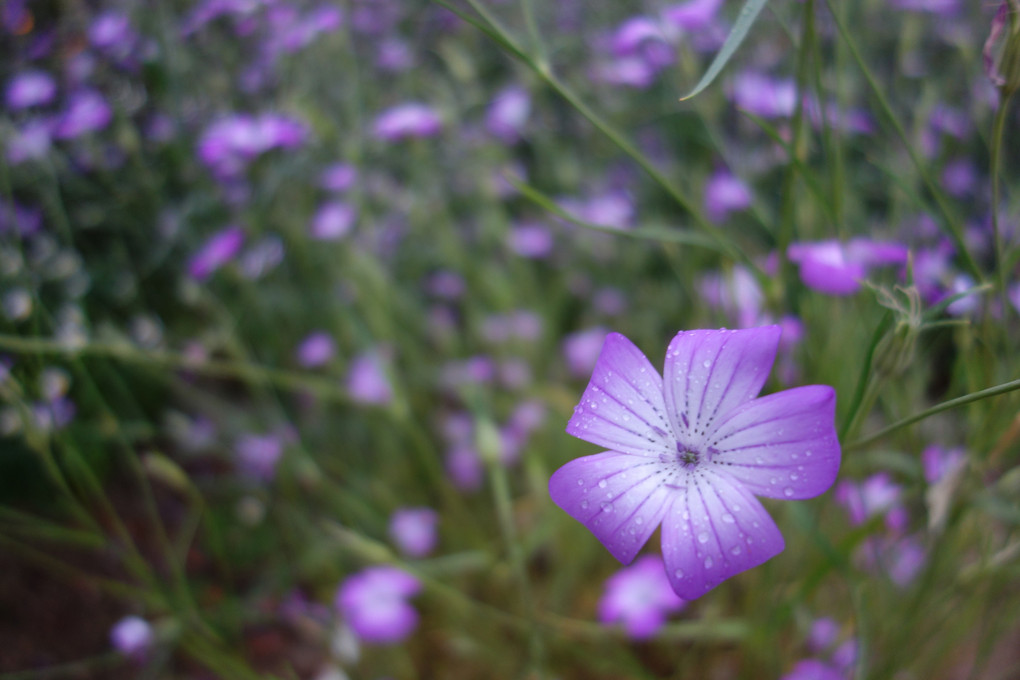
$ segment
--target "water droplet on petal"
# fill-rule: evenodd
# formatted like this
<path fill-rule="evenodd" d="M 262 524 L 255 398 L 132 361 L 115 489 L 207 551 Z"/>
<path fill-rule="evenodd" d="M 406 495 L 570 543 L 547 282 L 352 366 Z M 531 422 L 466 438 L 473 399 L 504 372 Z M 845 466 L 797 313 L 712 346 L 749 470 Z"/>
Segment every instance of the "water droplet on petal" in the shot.
<path fill-rule="evenodd" d="M 589 506 L 589 502 L 586 500 L 582 500 L 581 504 L 580 504 L 582 509 L 587 509 Z"/>
<path fill-rule="evenodd" d="M 711 361 L 706 359 L 702 362 L 703 367 L 708 368 L 711 366 Z"/>
<path fill-rule="evenodd" d="M 735 519 L 733 515 L 729 513 L 727 513 L 722 515 L 722 518 L 723 522 L 731 524 L 735 523 Z"/>
<path fill-rule="evenodd" d="M 583 486 L 584 482 L 584 480 L 580 478 L 577 481 L 577 485 L 579 486 Z"/>
<path fill-rule="evenodd" d="M 703 544 L 707 543 L 709 539 L 709 536 L 707 532 L 700 532 L 697 537 L 699 542 Z"/>
<path fill-rule="evenodd" d="M 794 491 L 792 488 L 788 487 L 784 489 L 784 495 L 787 497 L 791 497 L 794 495 Z"/>
<path fill-rule="evenodd" d="M 741 508 L 740 507 L 739 505 L 735 504 L 734 504 L 732 508 L 734 512 L 739 512 Z"/>
<path fill-rule="evenodd" d="M 678 579 L 682 579 L 684 576 L 684 572 L 680 569 L 678 569 L 674 571 L 674 576 Z"/>
<path fill-rule="evenodd" d="M 704 566 L 706 569 L 710 569 L 713 565 L 713 561 L 711 557 L 709 556 L 705 558 L 704 562 Z"/>
<path fill-rule="evenodd" d="M 806 457 L 810 457 L 812 454 L 813 453 L 809 450 L 807 450 L 803 453 Z"/>
<path fill-rule="evenodd" d="M 604 479 L 598 482 L 598 486 L 603 489 L 607 487 L 607 481 Z"/>
<path fill-rule="evenodd" d="M 682 515 L 682 518 L 685 520 L 689 520 L 690 518 L 689 513 L 686 511 L 684 511 Z"/>
<path fill-rule="evenodd" d="M 799 475 L 795 473 L 791 473 L 790 476 L 790 480 L 792 481 L 796 481 L 799 479 Z"/>
<path fill-rule="evenodd" d="M 635 524 L 640 525 L 642 525 L 644 521 L 642 517 L 637 517 L 635 520 Z"/>
<path fill-rule="evenodd" d="M 739 546 L 734 546 L 731 550 L 730 552 L 735 556 L 740 555 L 742 551 L 741 547 Z"/>

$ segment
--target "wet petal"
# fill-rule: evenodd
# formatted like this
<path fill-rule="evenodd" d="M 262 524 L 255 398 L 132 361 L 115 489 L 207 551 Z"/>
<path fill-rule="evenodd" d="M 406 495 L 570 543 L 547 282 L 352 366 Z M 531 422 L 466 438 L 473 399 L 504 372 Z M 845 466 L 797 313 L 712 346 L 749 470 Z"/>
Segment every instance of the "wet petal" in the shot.
<path fill-rule="evenodd" d="M 725 471 L 757 495 L 787 499 L 800 499 L 814 497 L 826 491 L 835 480 L 840 465 L 840 448 L 834 424 L 836 392 L 829 386 L 813 385 L 790 389 L 760 398 L 746 404 L 730 414 L 718 424 L 709 439 L 710 446 L 716 450 L 711 459 L 712 465 L 725 466 Z"/>
<path fill-rule="evenodd" d="M 614 452 L 605 452 L 570 461 L 553 474 L 549 483 L 550 496 L 556 504 L 587 527 L 619 561 L 626 564 L 631 561 L 658 525 L 667 504 L 669 488 L 660 483 L 661 464 L 644 457 Z"/>
<path fill-rule="evenodd" d="M 620 452 L 651 456 L 656 456 L 674 446 L 665 412 L 661 377 L 648 360 L 630 340 L 618 333 L 610 333 L 606 338 L 589 383 L 567 426 L 567 433 L 582 439 Z"/>
<path fill-rule="evenodd" d="M 784 540 L 776 525 L 757 499 L 736 481 L 724 473 L 698 470 L 690 475 L 686 488 L 678 491 L 663 521 L 662 548 L 667 575 L 675 592 L 682 598 L 688 600 L 700 597 L 726 579 L 763 563 L 783 550 Z"/>
<path fill-rule="evenodd" d="M 665 362 L 665 399 L 667 411 L 679 439 L 689 447 L 700 448 L 715 422 L 736 407 L 755 398 L 765 383 L 774 361 L 781 332 L 779 325 L 741 330 L 699 330 L 678 333 L 669 345 Z"/>

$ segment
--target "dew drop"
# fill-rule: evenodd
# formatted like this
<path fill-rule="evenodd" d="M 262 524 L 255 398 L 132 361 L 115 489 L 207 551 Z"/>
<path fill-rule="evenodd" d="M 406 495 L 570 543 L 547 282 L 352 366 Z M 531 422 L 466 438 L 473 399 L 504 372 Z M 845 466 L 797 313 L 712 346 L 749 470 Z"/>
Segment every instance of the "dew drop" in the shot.
<path fill-rule="evenodd" d="M 742 550 L 740 546 L 734 546 L 730 551 L 732 555 L 737 556 L 741 554 Z"/>
<path fill-rule="evenodd" d="M 589 506 L 589 502 L 586 500 L 582 500 L 580 505 L 582 509 L 587 509 Z"/>
<path fill-rule="evenodd" d="M 644 521 L 642 517 L 637 517 L 635 520 L 635 524 L 640 526 L 641 525 L 642 525 Z"/>
<path fill-rule="evenodd" d="M 734 504 L 732 509 L 733 509 L 734 512 L 739 512 L 741 508 L 740 507 L 738 504 Z"/>
<path fill-rule="evenodd" d="M 791 473 L 790 476 L 790 480 L 792 481 L 796 481 L 799 479 L 799 475 L 795 473 Z"/>
<path fill-rule="evenodd" d="M 682 518 L 685 520 L 689 520 L 690 518 L 690 516 L 688 512 L 686 511 L 684 511 L 682 515 Z"/>
<path fill-rule="evenodd" d="M 713 561 L 711 557 L 709 556 L 705 558 L 704 562 L 704 566 L 706 569 L 710 569 L 713 565 Z"/>
<path fill-rule="evenodd" d="M 791 497 L 794 495 L 794 491 L 792 488 L 788 487 L 784 489 L 784 495 L 787 497 Z"/>
<path fill-rule="evenodd" d="M 584 480 L 580 478 L 577 481 L 577 485 L 579 486 L 583 486 L 584 482 Z"/>
<path fill-rule="evenodd" d="M 777 484 L 777 478 L 773 477 L 771 477 L 769 481 L 771 485 L 773 485 Z"/>
<path fill-rule="evenodd" d="M 607 481 L 604 479 L 598 482 L 598 486 L 604 490 L 607 486 Z"/>
<path fill-rule="evenodd" d="M 729 513 L 722 514 L 722 519 L 724 523 L 732 524 L 735 523 L 735 519 L 733 515 Z"/>
<path fill-rule="evenodd" d="M 812 452 L 810 450 L 806 450 L 804 453 L 805 457 L 809 457 L 812 456 Z"/>
<path fill-rule="evenodd" d="M 707 360 L 704 360 L 702 364 L 704 368 L 709 368 L 711 365 L 711 361 L 706 359 Z"/>
<path fill-rule="evenodd" d="M 613 511 L 613 507 L 611 503 L 606 502 L 602 502 L 601 507 L 602 511 L 606 513 L 610 513 Z"/>
<path fill-rule="evenodd" d="M 684 572 L 680 569 L 678 569 L 674 571 L 674 576 L 678 579 L 680 579 L 684 578 Z"/>
<path fill-rule="evenodd" d="M 704 544 L 708 542 L 709 538 L 709 536 L 707 532 L 702 532 L 698 534 L 697 538 L 700 543 Z"/>

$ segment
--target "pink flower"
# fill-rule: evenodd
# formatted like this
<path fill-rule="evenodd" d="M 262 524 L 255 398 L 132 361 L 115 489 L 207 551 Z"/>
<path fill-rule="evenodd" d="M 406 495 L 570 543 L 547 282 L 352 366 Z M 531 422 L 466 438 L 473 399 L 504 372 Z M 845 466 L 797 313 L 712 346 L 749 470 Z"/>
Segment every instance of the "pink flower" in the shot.
<path fill-rule="evenodd" d="M 599 602 L 599 618 L 604 624 L 620 623 L 632 639 L 646 639 L 654 636 L 664 624 L 668 615 L 683 608 L 686 603 L 673 592 L 663 567 L 663 560 L 655 555 L 645 555 L 629 567 L 623 568 L 607 580 L 604 593 Z"/>
<path fill-rule="evenodd" d="M 675 593 L 687 600 L 698 598 L 727 578 L 765 562 L 783 550 L 785 540 L 755 495 L 784 499 L 803 499 L 819 495 L 831 486 L 839 469 L 840 449 L 834 426 L 835 392 L 830 386 L 809 385 L 758 398 L 774 361 L 781 333 L 779 325 L 742 330 L 698 330 L 678 333 L 667 349 L 663 379 L 641 352 L 626 337 L 612 332 L 606 339 L 589 384 L 566 428 L 568 433 L 611 450 L 570 461 L 553 474 L 548 486 L 553 501 L 585 525 L 621 563 L 629 563 L 660 524 L 666 573 Z"/>

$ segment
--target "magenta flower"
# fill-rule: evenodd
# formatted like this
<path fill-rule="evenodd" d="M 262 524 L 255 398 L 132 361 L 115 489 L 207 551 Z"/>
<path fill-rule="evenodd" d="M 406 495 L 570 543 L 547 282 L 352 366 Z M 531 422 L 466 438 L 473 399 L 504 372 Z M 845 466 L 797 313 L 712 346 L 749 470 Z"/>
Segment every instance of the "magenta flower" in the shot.
<path fill-rule="evenodd" d="M 393 107 L 380 114 L 375 120 L 373 130 L 376 137 L 385 141 L 393 142 L 409 138 L 421 138 L 437 136 L 442 130 L 443 124 L 438 113 L 431 107 L 422 103 L 412 102 Z"/>
<path fill-rule="evenodd" d="M 29 70 L 20 73 L 13 77 L 6 88 L 6 102 L 9 109 L 18 110 L 52 102 L 55 97 L 57 89 L 56 83 L 52 76 L 43 71 Z"/>
<path fill-rule="evenodd" d="M 200 281 L 206 280 L 218 269 L 233 259 L 241 249 L 244 239 L 244 232 L 239 226 L 231 226 L 214 234 L 190 260 L 188 266 L 188 270 L 191 277 Z"/>
<path fill-rule="evenodd" d="M 331 361 L 336 353 L 336 345 L 331 335 L 324 331 L 315 331 L 307 336 L 298 346 L 295 353 L 299 363 L 306 368 L 312 368 L 321 366 Z"/>
<path fill-rule="evenodd" d="M 672 592 L 671 586 L 663 568 L 662 558 L 654 555 L 644 555 L 631 566 L 621 569 L 606 581 L 604 594 L 599 602 L 599 619 L 605 624 L 620 623 L 631 638 L 640 640 L 652 637 L 663 626 L 668 615 L 683 608 L 686 603 Z"/>
<path fill-rule="evenodd" d="M 385 644 L 398 643 L 411 634 L 418 623 L 418 613 L 406 600 L 421 590 L 421 583 L 417 578 L 398 568 L 386 566 L 368 568 L 346 579 L 337 593 L 336 606 L 357 635 L 365 642 Z"/>
<path fill-rule="evenodd" d="M 438 513 L 430 508 L 423 507 L 401 508 L 395 511 L 390 519 L 389 532 L 391 537 L 402 553 L 408 556 L 420 558 L 429 555 L 435 548 L 438 538 L 437 531 Z"/>
<path fill-rule="evenodd" d="M 568 433 L 611 450 L 571 461 L 554 473 L 549 483 L 550 496 L 566 512 L 584 524 L 620 562 L 629 563 L 660 524 L 666 572 L 674 591 L 685 600 L 696 599 L 729 577 L 763 563 L 783 550 L 784 540 L 777 527 L 755 496 L 800 500 L 821 494 L 831 486 L 839 469 L 840 450 L 834 426 L 835 392 L 830 386 L 809 385 L 757 398 L 774 361 L 781 333 L 779 325 L 742 330 L 698 330 L 678 333 L 667 350 L 663 379 L 636 346 L 617 332 L 608 335 L 590 381 L 568 424 Z"/>
<path fill-rule="evenodd" d="M 385 359 L 379 352 L 369 350 L 355 357 L 349 365 L 347 379 L 347 389 L 352 399 L 357 403 L 373 405 L 387 405 L 393 400 L 393 390 L 384 365 Z"/>
<path fill-rule="evenodd" d="M 154 642 L 154 632 L 150 624 L 142 618 L 135 616 L 127 616 L 116 623 L 110 632 L 111 643 L 120 653 L 137 661 L 142 661 Z"/>
<path fill-rule="evenodd" d="M 906 263 L 908 253 L 907 247 L 897 243 L 879 242 L 863 239 L 853 239 L 844 245 L 835 240 L 816 242 L 799 242 L 790 244 L 787 251 L 788 258 L 799 265 L 801 277 L 806 286 L 820 292 L 839 296 L 850 295 L 858 291 L 870 268 L 882 265 Z"/>
<path fill-rule="evenodd" d="M 781 680 L 844 680 L 844 674 L 837 669 L 828 664 L 816 659 L 806 659 L 798 662 L 791 671 L 782 677 Z"/>

